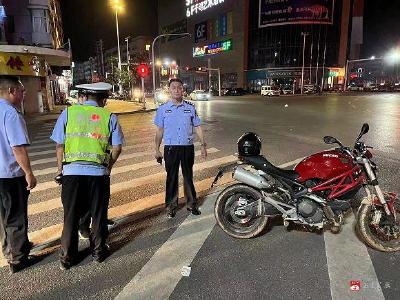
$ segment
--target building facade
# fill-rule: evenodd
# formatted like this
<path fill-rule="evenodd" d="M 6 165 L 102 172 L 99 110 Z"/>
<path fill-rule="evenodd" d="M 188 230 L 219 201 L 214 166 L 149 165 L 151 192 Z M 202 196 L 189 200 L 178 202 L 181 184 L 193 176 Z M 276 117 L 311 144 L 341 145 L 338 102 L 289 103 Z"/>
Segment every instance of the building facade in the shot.
<path fill-rule="evenodd" d="M 155 47 L 156 57 L 161 62 L 156 69 L 160 82 L 166 82 L 169 78 L 177 75 L 163 63 L 167 61 L 176 61 L 181 79 L 183 79 L 189 90 L 200 89 L 218 88 L 217 74 L 216 69 L 220 69 L 221 75 L 221 84 L 223 88 L 238 87 L 244 87 L 246 80 L 244 71 L 247 65 L 248 9 L 248 0 L 241 0 L 187 1 L 183 0 L 175 1 L 160 0 L 158 8 L 159 34 L 181 33 L 185 32 L 190 33 L 190 37 L 175 38 L 171 37 L 160 40 Z"/>
<path fill-rule="evenodd" d="M 358 57 L 363 35 L 362 28 L 363 0 L 224 0 L 183 0 L 175 1 L 159 0 L 159 33 L 169 33 L 188 32 L 193 36 L 177 39 L 169 39 L 160 43 L 156 48 L 157 56 L 161 61 L 165 58 L 175 59 L 179 66 L 179 75 L 190 88 L 215 88 L 216 79 L 213 71 L 209 74 L 203 70 L 220 68 L 223 88 L 242 87 L 258 92 L 262 85 L 276 85 L 281 86 L 290 85 L 294 90 L 299 89 L 303 75 L 304 83 L 332 88 L 344 84 L 346 59 Z M 157 72 L 162 73 L 164 65 Z M 303 50 L 304 52 L 304 73 L 303 70 Z M 164 79 L 174 75 L 169 73 Z"/>
<path fill-rule="evenodd" d="M 58 49 L 63 45 L 63 33 L 61 23 L 61 14 L 58 0 L 1 0 L 0 5 L 0 42 L 0 75 L 16 75 L 20 77 L 27 91 L 24 106 L 24 113 L 33 113 L 53 110 L 55 104 L 63 102 L 68 88 L 68 72 L 64 72 L 70 68 L 70 52 Z"/>

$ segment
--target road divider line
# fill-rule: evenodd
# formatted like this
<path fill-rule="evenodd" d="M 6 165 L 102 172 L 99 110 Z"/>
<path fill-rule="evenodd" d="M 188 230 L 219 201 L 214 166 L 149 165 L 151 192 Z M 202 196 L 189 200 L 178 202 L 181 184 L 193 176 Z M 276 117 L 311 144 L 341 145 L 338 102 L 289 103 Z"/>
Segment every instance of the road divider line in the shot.
<path fill-rule="evenodd" d="M 372 262 L 366 247 L 358 238 L 354 231 L 356 221 L 353 213 L 345 219 L 346 223 L 343 225 L 342 230 L 339 234 L 333 234 L 325 231 L 324 236 L 327 262 L 332 300 L 340 300 L 344 299 L 361 300 L 365 299 L 374 300 L 385 300 L 384 296 Z M 350 288 L 350 281 L 361 281 L 361 287 L 359 291 L 352 291 Z M 364 288 L 363 286 L 367 285 L 374 288 Z"/>

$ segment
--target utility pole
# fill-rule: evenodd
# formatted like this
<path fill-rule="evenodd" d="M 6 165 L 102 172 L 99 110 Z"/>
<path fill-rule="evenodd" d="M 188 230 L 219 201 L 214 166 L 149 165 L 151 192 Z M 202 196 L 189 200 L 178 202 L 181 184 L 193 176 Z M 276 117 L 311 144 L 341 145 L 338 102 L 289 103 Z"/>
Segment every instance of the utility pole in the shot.
<path fill-rule="evenodd" d="M 302 60 L 303 58 L 302 65 L 302 72 L 301 89 L 301 94 L 303 94 L 304 84 L 304 75 L 305 59 L 305 50 L 306 36 L 310 34 L 309 33 L 303 32 L 301 34 L 303 37 L 303 56 Z"/>

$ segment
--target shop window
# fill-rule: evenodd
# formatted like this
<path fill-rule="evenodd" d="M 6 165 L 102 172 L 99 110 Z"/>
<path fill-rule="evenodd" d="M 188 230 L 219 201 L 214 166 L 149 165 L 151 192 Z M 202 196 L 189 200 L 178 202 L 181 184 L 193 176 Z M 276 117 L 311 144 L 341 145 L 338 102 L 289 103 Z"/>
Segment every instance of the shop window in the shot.
<path fill-rule="evenodd" d="M 49 33 L 50 32 L 49 19 L 49 15 L 48 10 L 32 10 L 32 16 L 33 32 Z"/>
<path fill-rule="evenodd" d="M 10 33 L 15 33 L 15 25 L 14 16 L 10 15 L 8 16 L 7 17 L 7 31 Z"/>

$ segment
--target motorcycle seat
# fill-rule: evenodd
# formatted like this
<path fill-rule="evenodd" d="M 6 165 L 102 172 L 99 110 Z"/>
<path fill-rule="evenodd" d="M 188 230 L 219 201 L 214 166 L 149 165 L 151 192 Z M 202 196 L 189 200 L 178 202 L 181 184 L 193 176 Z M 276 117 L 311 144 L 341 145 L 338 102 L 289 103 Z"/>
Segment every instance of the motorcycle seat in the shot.
<path fill-rule="evenodd" d="M 268 174 L 275 175 L 288 179 L 292 181 L 297 181 L 295 180 L 301 176 L 298 173 L 293 170 L 287 170 L 277 167 L 267 160 L 264 156 L 260 155 L 256 156 L 251 156 L 243 157 L 243 161 Z"/>

